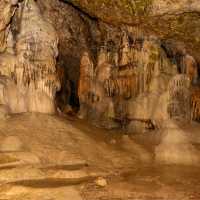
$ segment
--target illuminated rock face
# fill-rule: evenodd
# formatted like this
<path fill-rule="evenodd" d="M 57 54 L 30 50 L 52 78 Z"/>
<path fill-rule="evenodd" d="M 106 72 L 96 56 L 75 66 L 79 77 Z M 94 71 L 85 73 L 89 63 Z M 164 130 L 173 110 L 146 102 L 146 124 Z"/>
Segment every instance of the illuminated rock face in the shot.
<path fill-rule="evenodd" d="M 30 112 L 54 113 L 54 100 L 56 91 L 60 88 L 58 79 L 56 75 L 56 59 L 58 52 L 57 48 L 58 40 L 56 33 L 52 26 L 44 20 L 39 10 L 35 1 L 29 0 L 30 1 L 25 1 L 19 4 L 19 8 L 15 12 L 11 28 L 8 22 L 7 24 L 7 29 L 9 34 L 6 39 L 7 47 L 0 55 L 0 67 L 2 95 L 0 100 L 2 104 L 8 106 L 11 113 Z"/>
<path fill-rule="evenodd" d="M 16 5 L 18 1 L 10 1 L 2 0 L 0 6 L 0 53 L 4 51 L 6 47 L 6 40 L 9 30 L 9 24 L 13 15 L 14 15 L 16 9 L 15 5 Z"/>
<path fill-rule="evenodd" d="M 200 10 L 200 5 L 198 0 L 176 0 L 178 1 L 170 0 L 139 0 L 135 1 L 131 0 L 119 1 L 113 0 L 107 1 L 97 0 L 93 1 L 75 0 L 63 0 L 61 1 L 73 3 L 72 4 L 90 15 L 110 24 L 121 26 L 123 24 L 134 26 L 138 26 L 146 31 L 144 32 L 154 33 L 161 39 L 165 40 L 170 41 L 176 46 L 179 42 L 184 43 L 187 49 L 194 58 L 199 61 L 199 54 L 200 22 L 199 14 Z"/>
<path fill-rule="evenodd" d="M 109 119 L 123 121 L 126 117 L 140 119 L 142 120 L 151 118 L 151 109 L 153 109 L 153 104 L 150 94 L 154 95 L 154 93 L 160 95 L 168 89 L 165 84 L 169 81 L 171 76 L 173 76 L 173 68 L 162 53 L 163 53 L 156 41 L 147 41 L 147 39 L 136 38 L 130 39 L 127 33 L 122 33 L 121 36 L 120 43 L 115 45 L 110 42 L 101 47 L 98 53 L 97 60 L 97 65 L 94 70 L 92 61 L 88 53 L 84 53 L 81 64 L 80 69 L 89 69 L 86 73 L 82 70 L 80 72 L 80 84 L 79 89 L 82 90 L 84 82 L 84 90 L 80 95 L 84 101 L 80 99 L 81 107 L 87 106 L 87 113 L 95 112 L 98 117 L 98 121 L 105 121 Z M 165 75 L 163 78 L 163 70 L 168 70 L 170 74 L 168 79 Z M 145 107 L 148 103 L 148 108 Z M 89 81 L 83 81 L 86 79 Z"/>
<path fill-rule="evenodd" d="M 61 94 L 58 98 L 61 103 L 60 110 L 64 112 L 69 103 L 73 92 L 80 103 L 79 117 L 89 119 L 94 119 L 95 123 L 108 127 L 125 126 L 131 129 L 140 126 L 149 129 L 161 126 L 162 122 L 170 118 L 191 118 L 196 120 L 200 119 L 198 87 L 198 64 L 185 48 L 180 49 L 181 54 L 179 62 L 174 62 L 167 52 L 168 48 L 163 48 L 164 43 L 155 36 L 145 33 L 141 28 L 125 25 L 117 27 L 99 21 L 98 23 L 69 5 L 57 0 L 30 1 L 7 1 L 3 0 L 0 6 L 0 75 L 0 104 L 12 113 L 27 112 L 33 112 L 54 113 L 55 93 L 60 89 L 59 78 L 62 83 Z M 183 76 L 187 79 L 189 87 L 185 88 L 176 87 L 176 80 Z M 58 36 L 60 41 L 59 50 L 59 57 L 56 70 L 56 58 L 58 54 Z M 179 51 L 172 48 L 173 56 Z M 190 85 L 196 86 L 190 91 Z M 183 96 L 184 102 L 178 102 Z M 193 103 L 190 109 L 190 99 Z M 170 88 L 174 89 L 172 93 Z"/>
<path fill-rule="evenodd" d="M 98 22 L 90 18 L 82 12 L 82 7 L 78 10 L 70 5 L 61 1 L 53 0 L 45 0 L 41 1 L 36 1 L 46 20 L 50 21 L 55 28 L 59 38 L 60 43 L 59 48 L 59 55 L 57 67 L 62 86 L 61 91 L 57 96 L 58 102 L 57 104 L 63 113 L 65 109 L 71 102 L 72 93 L 76 93 L 76 98 L 79 99 L 80 105 L 79 117 L 94 120 L 96 124 L 100 124 L 106 127 L 124 126 L 125 124 L 131 129 L 140 126 L 151 130 L 154 125 L 160 127 L 165 119 L 171 118 L 173 114 L 169 111 L 171 103 L 169 91 L 169 83 L 179 74 L 184 74 L 188 76 L 192 84 L 196 84 L 198 81 L 197 62 L 187 49 L 181 45 L 177 47 L 175 42 L 174 46 L 164 40 L 159 40 L 157 33 L 151 33 L 138 26 L 121 24 L 118 26 L 103 23 L 100 17 Z M 195 108 L 191 108 L 191 113 L 195 109 L 196 116 L 198 112 L 197 103 L 193 103 Z M 184 112 L 182 109 L 180 112 L 182 117 Z M 186 103 L 190 101 L 190 93 L 189 96 Z M 92 4 L 95 2 L 87 2 Z M 195 102 L 197 98 L 193 98 Z M 175 99 L 172 104 L 175 104 Z M 190 114 L 187 114 L 188 118 Z"/>
<path fill-rule="evenodd" d="M 190 88 L 190 80 L 188 76 L 186 75 L 181 74 L 177 75 L 170 81 L 169 86 L 169 94 L 168 109 L 168 113 L 170 117 L 170 118 L 174 119 L 178 118 L 191 120 L 190 119 L 190 97 L 191 95 L 189 90 Z"/>
<path fill-rule="evenodd" d="M 190 106 L 190 102 L 192 93 L 190 91 L 191 85 L 198 77 L 195 61 L 193 57 L 186 54 L 182 57 L 180 73 L 178 70 L 178 65 L 168 58 L 165 51 L 161 47 L 160 41 L 154 37 L 153 38 L 138 34 L 131 29 L 128 29 L 127 32 L 122 32 L 119 35 L 120 40 L 104 41 L 104 45 L 98 50 L 97 57 L 97 62 L 94 63 L 89 52 L 85 52 L 82 57 L 80 67 L 80 82 L 79 87 L 80 107 L 80 116 L 86 118 L 93 119 L 96 123 L 106 127 L 121 126 L 126 126 L 128 129 L 137 131 L 138 125 L 140 129 L 151 129 L 162 126 L 163 122 L 170 119 L 191 120 L 191 114 L 194 110 Z"/>

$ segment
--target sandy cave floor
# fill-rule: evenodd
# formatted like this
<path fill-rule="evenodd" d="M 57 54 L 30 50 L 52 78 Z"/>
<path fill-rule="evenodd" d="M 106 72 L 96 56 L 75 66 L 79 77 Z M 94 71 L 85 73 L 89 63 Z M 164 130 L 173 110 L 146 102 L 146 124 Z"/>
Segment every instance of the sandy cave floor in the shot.
<path fill-rule="evenodd" d="M 10 119 L 0 120 L 0 200 L 69 200 L 175 200 L 200 200 L 200 171 L 199 167 L 191 166 L 162 165 L 154 162 L 154 148 L 159 142 L 160 138 L 159 134 L 154 132 L 128 136 L 119 131 L 108 131 L 89 126 L 86 122 L 81 121 L 75 118 L 69 118 L 36 114 L 25 114 L 21 115 L 13 115 Z M 200 142 L 199 125 L 195 124 L 192 131 L 191 140 L 199 149 Z M 95 183 L 99 176 L 103 178 L 107 181 L 106 186 L 102 187 Z"/>

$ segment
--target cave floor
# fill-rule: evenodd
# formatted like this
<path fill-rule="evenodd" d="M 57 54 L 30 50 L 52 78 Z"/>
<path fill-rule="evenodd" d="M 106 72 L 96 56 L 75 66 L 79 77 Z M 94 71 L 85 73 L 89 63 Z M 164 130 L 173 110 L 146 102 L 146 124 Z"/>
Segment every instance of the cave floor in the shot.
<path fill-rule="evenodd" d="M 87 123 L 74 118 L 43 115 L 41 114 L 25 114 L 21 115 L 15 115 L 5 120 L 0 120 L 0 200 L 108 200 L 200 200 L 200 171 L 198 167 L 190 166 L 163 165 L 153 162 L 154 156 L 154 147 L 159 141 L 159 135 L 155 133 L 128 136 L 118 131 L 108 131 L 89 126 Z M 191 137 L 198 147 L 200 139 L 198 135 L 198 127 L 195 128 Z M 100 176 L 103 181 L 103 187 L 98 181 Z M 146 143 L 144 143 L 144 136 Z"/>

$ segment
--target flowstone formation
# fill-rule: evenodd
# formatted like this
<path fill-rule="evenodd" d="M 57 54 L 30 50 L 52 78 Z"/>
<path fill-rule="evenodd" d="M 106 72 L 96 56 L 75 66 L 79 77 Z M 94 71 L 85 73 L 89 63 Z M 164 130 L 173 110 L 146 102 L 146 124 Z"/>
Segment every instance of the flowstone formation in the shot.
<path fill-rule="evenodd" d="M 6 47 L 1 47 L 2 50 L 0 55 L 1 93 L 0 103 L 7 108 L 10 113 L 32 112 L 53 113 L 54 111 L 54 100 L 56 91 L 59 89 L 60 85 L 56 73 L 56 58 L 58 54 L 57 46 L 58 44 L 58 39 L 54 29 L 43 17 L 35 1 L 33 0 L 28 0 L 19 3 L 10 1 L 3 1 L 2 5 L 6 4 L 6 6 L 1 7 L 1 18 L 4 19 L 4 29 L 2 29 L 2 35 L 5 35 L 1 44 L 6 44 Z M 17 7 L 13 5 L 18 5 Z M 13 13 L 9 15 L 8 13 Z"/>
<path fill-rule="evenodd" d="M 199 88 L 198 61 L 194 56 L 194 53 L 186 48 L 187 45 L 167 39 L 160 39 L 157 34 L 150 33 L 145 29 L 136 24 L 132 25 L 125 25 L 121 22 L 120 26 L 111 25 L 117 21 L 114 13 L 109 17 L 113 17 L 112 23 L 108 20 L 100 16 L 103 7 L 99 7 L 99 16 L 95 14 L 97 10 L 94 9 L 94 15 L 89 12 L 87 5 L 92 5 L 96 6 L 100 1 L 90 2 L 78 1 L 73 6 L 69 3 L 65 3 L 61 1 L 54 0 L 50 2 L 45 0 L 36 2 L 45 17 L 56 29 L 60 41 L 57 68 L 61 82 L 61 91 L 57 93 L 56 102 L 62 112 L 67 112 L 69 106 L 71 106 L 78 110 L 80 105 L 79 117 L 89 119 L 96 124 L 109 128 L 118 127 L 124 127 L 131 131 L 141 132 L 141 130 L 153 130 L 162 126 L 163 120 L 167 119 L 172 115 L 168 113 L 168 104 L 170 104 L 168 95 L 169 89 L 168 85 L 171 79 L 178 74 L 186 74 L 190 80 L 190 97 L 188 101 L 192 102 L 191 107 L 186 114 L 194 120 L 198 120 L 199 116 Z M 161 13 L 167 11 L 165 2 L 160 1 L 160 4 L 154 4 L 153 10 Z M 146 3 L 141 8 L 150 5 L 151 1 L 145 1 Z M 179 10 L 178 6 L 170 11 L 175 13 Z M 142 1 L 138 1 L 135 6 L 139 8 Z M 118 12 L 119 16 L 127 13 Z M 136 12 L 133 19 L 138 16 Z M 105 0 L 104 5 L 109 4 Z M 124 2 L 124 6 L 129 1 Z M 176 6 L 182 2 L 177 2 Z M 109 21 L 111 24 L 104 23 Z M 118 7 L 120 3 L 114 6 Z M 143 9 L 145 11 L 152 9 Z M 110 4 L 114 4 L 112 0 Z"/>
<path fill-rule="evenodd" d="M 192 57 L 187 54 L 183 57 L 180 65 L 181 71 L 179 72 L 178 62 L 170 60 L 162 47 L 161 42 L 155 37 L 146 37 L 143 33 L 136 29 L 128 28 L 126 31 L 116 32 L 117 37 L 109 36 L 109 31 L 97 53 L 97 61 L 95 62 L 90 52 L 85 52 L 82 57 L 80 64 L 80 79 L 79 86 L 80 108 L 80 117 L 85 118 L 95 119 L 96 123 L 108 128 L 112 128 L 118 126 L 125 127 L 132 131 L 140 131 L 146 129 L 153 129 L 160 128 L 165 120 L 169 119 L 176 115 L 181 118 L 187 115 L 190 122 L 190 100 L 191 94 L 188 92 L 190 85 L 199 77 L 196 71 L 197 67 L 190 63 Z M 179 78 L 172 80 L 175 76 L 184 78 Z M 183 87 L 188 84 L 188 90 Z"/>
<path fill-rule="evenodd" d="M 161 131 L 162 139 L 160 144 L 155 148 L 156 161 L 171 164 L 197 165 L 199 165 L 200 161 L 199 152 L 191 142 L 190 137 L 191 131 L 186 131 L 184 127 L 186 124 L 190 124 L 192 118 L 191 113 L 191 91 L 190 93 L 191 85 L 191 81 L 189 76 L 185 74 L 178 74 L 171 79 L 169 83 L 168 90 L 168 95 L 167 112 L 169 117 L 163 123 Z"/>
<path fill-rule="evenodd" d="M 3 1 L 1 8 L 1 22 L 1 50 L 0 60 L 1 66 L 1 104 L 11 112 L 24 112 L 31 111 L 50 113 L 54 113 L 55 94 L 56 96 L 56 103 L 62 112 L 66 111 L 70 105 L 78 108 L 80 103 L 79 117 L 93 120 L 94 124 L 109 128 L 120 127 L 132 132 L 140 132 L 146 130 L 153 130 L 161 128 L 164 121 L 176 115 L 182 119 L 187 115 L 188 120 L 200 120 L 199 102 L 199 86 L 198 63 L 185 47 L 180 45 L 180 47 L 159 39 L 156 34 L 150 34 L 140 27 L 123 25 L 119 27 L 107 24 L 84 13 L 84 10 L 77 10 L 78 1 L 74 8 L 69 4 L 54 0 L 49 3 L 48 0 L 42 1 Z M 188 91 L 177 86 L 177 90 L 170 93 L 170 81 L 179 74 L 186 75 L 189 80 L 189 94 L 184 92 Z M 144 12 L 151 11 L 151 1 L 147 1 L 142 7 Z M 160 4 L 160 10 L 164 9 L 164 4 Z M 59 49 L 57 49 L 58 37 L 60 41 Z M 135 8 L 140 8 L 139 0 Z M 55 57 L 59 54 L 57 65 Z M 185 102 L 178 102 L 183 97 Z M 180 93 L 185 93 L 181 97 L 178 97 Z M 138 16 L 139 12 L 136 12 L 134 16 Z M 61 81 L 61 91 L 56 93 L 60 88 Z"/>
<path fill-rule="evenodd" d="M 71 6 L 64 3 L 62 1 L 56 0 L 48 1 L 50 0 L 44 0 L 36 2 L 46 20 L 48 20 L 53 26 L 58 36 L 59 40 L 58 51 L 59 51 L 56 68 L 58 73 L 61 84 L 61 89 L 57 92 L 56 99 L 56 104 L 63 113 L 66 113 L 71 106 L 74 110 L 78 110 L 79 104 L 78 90 L 77 89 L 78 87 L 80 67 L 80 60 L 83 53 L 90 45 L 91 47 L 90 41 L 92 41 L 92 36 L 90 33 L 90 27 L 87 22 L 81 14 L 81 12 L 79 12 Z"/>

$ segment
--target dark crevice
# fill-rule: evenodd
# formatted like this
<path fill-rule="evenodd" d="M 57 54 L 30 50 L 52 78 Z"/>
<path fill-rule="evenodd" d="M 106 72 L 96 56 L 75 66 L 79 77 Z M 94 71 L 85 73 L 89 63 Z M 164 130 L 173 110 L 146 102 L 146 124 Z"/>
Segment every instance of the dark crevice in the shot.
<path fill-rule="evenodd" d="M 77 6 L 73 4 L 70 0 L 58 0 L 65 3 L 73 7 L 74 9 L 88 17 L 90 20 L 94 20 L 97 21 L 98 19 L 99 18 L 90 15 L 86 12 Z"/>

